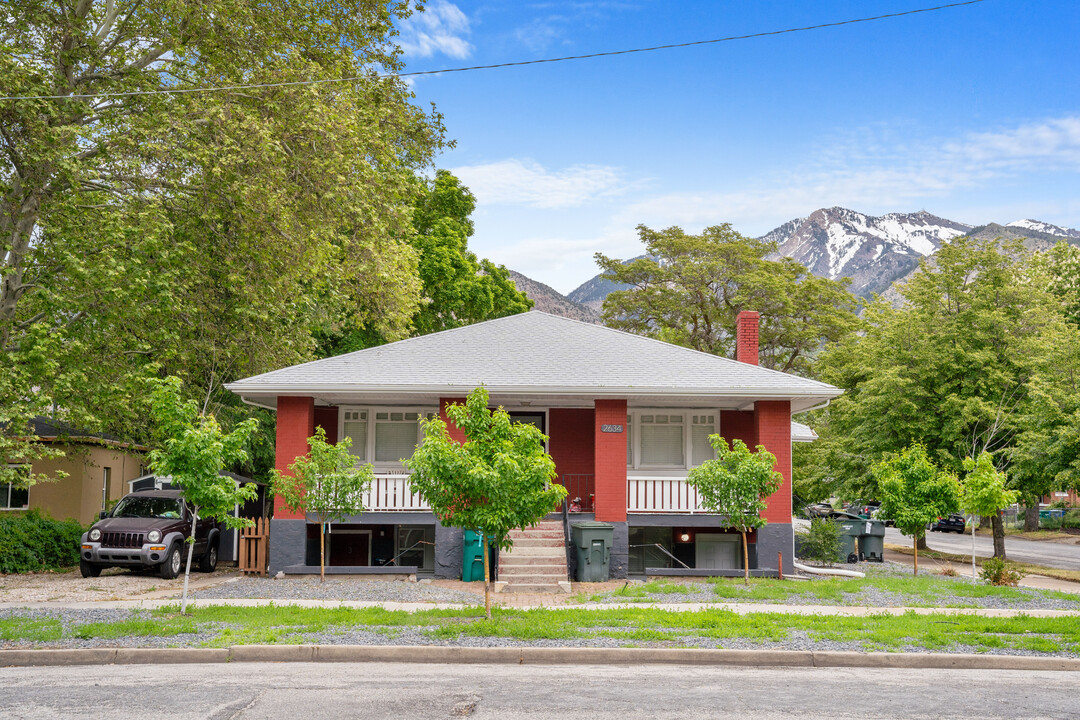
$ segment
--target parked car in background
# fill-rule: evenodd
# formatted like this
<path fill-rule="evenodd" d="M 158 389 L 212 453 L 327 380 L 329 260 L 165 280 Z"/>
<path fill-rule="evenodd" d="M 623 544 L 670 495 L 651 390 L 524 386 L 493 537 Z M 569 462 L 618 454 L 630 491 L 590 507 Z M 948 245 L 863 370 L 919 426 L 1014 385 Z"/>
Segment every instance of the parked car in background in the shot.
<path fill-rule="evenodd" d="M 884 517 L 881 511 L 880 506 L 879 506 L 873 510 L 870 517 L 875 520 L 881 521 L 887 527 L 892 527 L 896 525 L 893 519 Z"/>
<path fill-rule="evenodd" d="M 963 534 L 965 530 L 965 519 L 963 515 L 957 514 L 951 514 L 945 517 L 940 517 L 930 525 L 930 531 L 953 532 Z"/>
<path fill-rule="evenodd" d="M 105 567 L 126 567 L 138 570 L 156 568 L 163 579 L 174 579 L 180 572 L 186 559 L 187 539 L 191 535 L 192 515 L 179 490 L 145 490 L 125 495 L 109 513 L 101 513 L 101 517 L 82 537 L 80 551 L 80 569 L 83 577 L 97 577 Z M 211 572 L 216 568 L 221 534 L 220 523 L 212 518 L 198 518 L 193 552 L 200 571 Z"/>
<path fill-rule="evenodd" d="M 833 507 L 827 503 L 814 503 L 804 507 L 804 511 L 808 519 L 826 517 L 833 513 L 834 511 Z"/>

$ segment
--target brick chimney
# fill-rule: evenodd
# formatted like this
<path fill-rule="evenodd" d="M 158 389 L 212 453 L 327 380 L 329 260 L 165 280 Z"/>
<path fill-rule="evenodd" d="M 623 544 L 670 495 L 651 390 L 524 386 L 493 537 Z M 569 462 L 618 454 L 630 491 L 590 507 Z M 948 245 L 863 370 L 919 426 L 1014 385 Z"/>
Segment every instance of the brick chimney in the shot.
<path fill-rule="evenodd" d="M 743 311 L 738 314 L 736 321 L 736 360 L 754 365 L 759 365 L 759 313 L 755 311 Z"/>

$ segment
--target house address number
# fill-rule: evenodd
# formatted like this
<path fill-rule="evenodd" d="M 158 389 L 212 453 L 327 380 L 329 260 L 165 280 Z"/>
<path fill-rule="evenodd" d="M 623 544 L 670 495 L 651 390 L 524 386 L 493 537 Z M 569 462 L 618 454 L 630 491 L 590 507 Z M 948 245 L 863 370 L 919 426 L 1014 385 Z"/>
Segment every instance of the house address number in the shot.
<path fill-rule="evenodd" d="M 601 424 L 601 433 L 623 433 L 623 425 L 619 424 Z"/>

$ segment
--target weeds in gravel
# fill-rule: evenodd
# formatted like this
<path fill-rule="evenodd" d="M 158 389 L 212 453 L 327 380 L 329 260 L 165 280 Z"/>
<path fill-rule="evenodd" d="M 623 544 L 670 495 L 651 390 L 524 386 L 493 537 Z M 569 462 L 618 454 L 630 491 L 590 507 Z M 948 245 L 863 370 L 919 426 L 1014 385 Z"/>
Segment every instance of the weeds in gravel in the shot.
<path fill-rule="evenodd" d="M 167 637 L 185 634 L 197 634 L 198 625 L 190 617 L 172 617 L 161 620 L 146 618 L 137 618 L 115 622 L 106 622 L 86 623 L 75 626 L 67 635 L 82 639 L 96 638 L 113 639 L 128 637 Z"/>

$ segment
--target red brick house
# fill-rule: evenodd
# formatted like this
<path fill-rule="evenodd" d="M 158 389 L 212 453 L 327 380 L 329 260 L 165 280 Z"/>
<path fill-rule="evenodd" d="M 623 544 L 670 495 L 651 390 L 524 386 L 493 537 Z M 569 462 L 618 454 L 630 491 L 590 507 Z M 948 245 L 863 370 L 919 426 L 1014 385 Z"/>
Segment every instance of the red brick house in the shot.
<path fill-rule="evenodd" d="M 421 497 L 411 492 L 408 475 L 401 463 L 421 440 L 417 419 L 439 413 L 481 384 L 488 389 L 492 403 L 502 406 L 520 421 L 537 424 L 549 437 L 548 449 L 578 516 L 614 524 L 611 576 L 624 577 L 629 572 L 663 573 L 668 565 L 704 574 L 737 573 L 741 559 L 720 517 L 703 512 L 685 479 L 689 469 L 714 456 L 706 438 L 713 433 L 764 446 L 775 454 L 784 482 L 764 513 L 770 524 L 753 534 L 752 570 L 775 575 L 780 557 L 785 573 L 792 570 L 791 442 L 814 439 L 810 430 L 791 421 L 792 414 L 823 405 L 842 392 L 831 385 L 758 367 L 758 313 L 740 315 L 736 361 L 618 331 L 538 312 L 529 312 L 278 370 L 227 385 L 247 402 L 277 411 L 277 468 L 283 470 L 307 449 L 306 440 L 319 424 L 332 441 L 349 435 L 359 461 L 373 463 L 376 478 L 365 502 L 369 511 L 331 529 L 330 565 L 392 572 L 395 566 L 410 566 L 443 578 L 461 574 L 461 531 L 439 525 Z M 316 565 L 315 528 L 308 519 L 289 511 L 277 500 L 271 527 L 271 571 Z"/>

